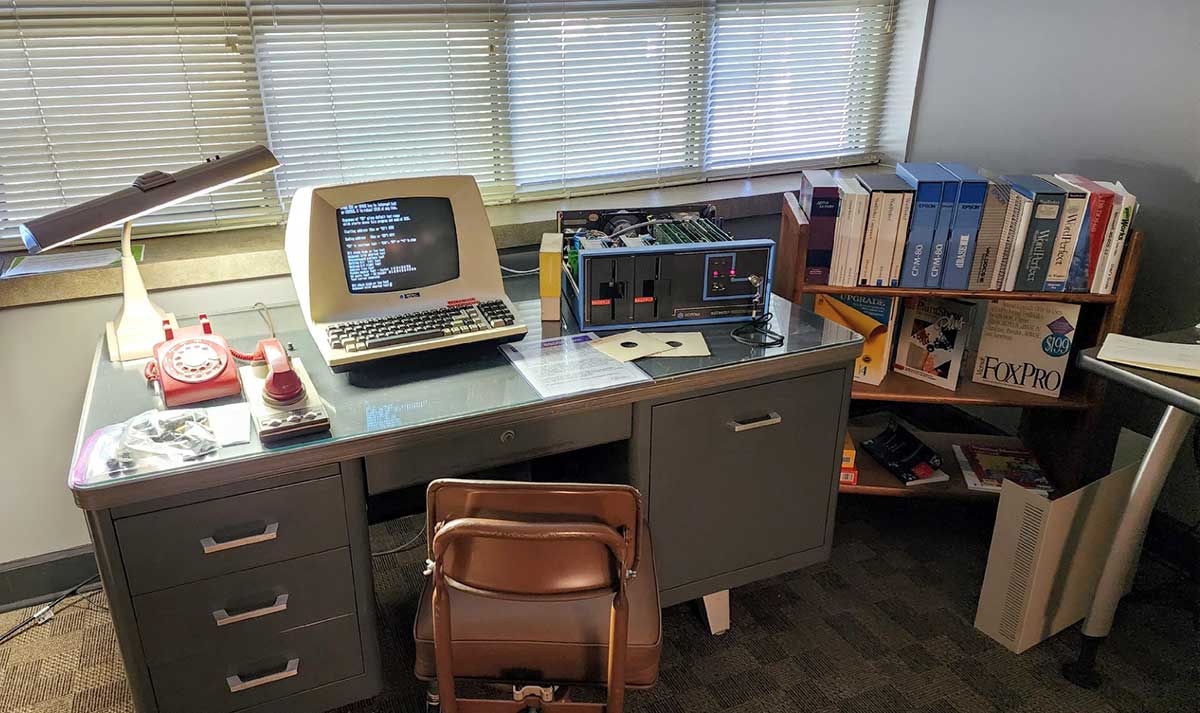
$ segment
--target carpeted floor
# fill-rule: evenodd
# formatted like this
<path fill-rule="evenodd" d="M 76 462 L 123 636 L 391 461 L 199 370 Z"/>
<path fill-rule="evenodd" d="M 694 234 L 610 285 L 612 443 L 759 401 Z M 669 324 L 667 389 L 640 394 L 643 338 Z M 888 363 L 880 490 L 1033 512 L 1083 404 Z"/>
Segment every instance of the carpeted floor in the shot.
<path fill-rule="evenodd" d="M 985 565 L 990 527 L 989 511 L 959 504 L 842 498 L 831 562 L 733 591 L 733 630 L 724 637 L 710 637 L 691 604 L 664 611 L 665 644 L 660 679 L 654 690 L 630 694 L 629 710 L 659 713 L 810 711 L 814 713 L 880 712 L 971 713 L 987 711 L 1079 713 L 1200 711 L 1200 650 L 1190 614 L 1151 602 L 1127 602 L 1119 611 L 1114 633 L 1101 655 L 1106 682 L 1099 691 L 1084 691 L 1061 680 L 1057 669 L 1073 653 L 1078 634 L 1072 629 L 1017 657 L 973 629 L 974 606 Z M 113 713 L 133 711 L 102 593 L 73 600 L 50 622 L 0 648 L 0 712 Z M 410 624 L 420 580 L 419 551 L 375 560 L 386 689 L 379 697 L 342 709 L 341 713 L 391 713 L 419 711 L 422 690 L 411 677 Z M 405 541 L 419 523 L 409 519 L 372 527 L 372 541 L 377 550 Z M 1151 585 L 1172 575 L 1147 558 L 1139 575 L 1139 586 Z M 0 615 L 1 632 L 28 612 Z"/>

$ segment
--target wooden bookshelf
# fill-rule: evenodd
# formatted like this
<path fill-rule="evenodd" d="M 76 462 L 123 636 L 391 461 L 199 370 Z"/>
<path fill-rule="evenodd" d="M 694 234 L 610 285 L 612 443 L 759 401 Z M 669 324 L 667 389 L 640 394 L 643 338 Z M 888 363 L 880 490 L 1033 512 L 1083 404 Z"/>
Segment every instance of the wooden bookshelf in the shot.
<path fill-rule="evenodd" d="M 1002 406 L 1023 408 L 1018 438 L 1037 456 L 1060 492 L 1067 492 L 1107 472 L 1116 442 L 1115 424 L 1105 423 L 1098 417 L 1106 386 L 1104 379 L 1076 370 L 1072 360 L 1060 398 L 1053 399 L 1017 391 L 975 384 L 970 377 L 975 354 L 966 355 L 958 389 L 953 392 L 891 372 L 878 387 L 855 382 L 850 395 L 854 399 L 963 406 Z M 808 221 L 793 193 L 785 193 L 773 285 L 774 292 L 794 302 L 802 303 L 806 294 L 846 294 L 895 297 L 933 296 L 980 300 L 1031 300 L 1079 304 L 1082 309 L 1074 338 L 1073 351 L 1101 344 L 1108 333 L 1121 331 L 1131 298 L 1145 236 L 1139 229 L 1129 233 L 1113 294 L 983 291 L 880 287 L 843 287 L 805 284 L 805 273 L 809 231 Z M 961 485 L 906 487 L 863 454 L 860 458 L 860 483 L 842 492 L 884 495 L 947 497 L 980 497 Z M 948 461 L 954 460 L 948 442 L 929 442 Z M 957 471 L 956 462 L 947 465 Z"/>
<path fill-rule="evenodd" d="M 1048 301 L 1084 304 L 1114 304 L 1117 300 L 1118 295 L 1112 294 L 1025 292 L 1007 292 L 991 290 L 949 290 L 914 288 L 884 287 L 851 287 L 824 285 L 804 285 L 804 292 L 815 294 L 845 294 L 852 295 L 910 297 L 930 296 L 969 299 L 1029 301 Z"/>
<path fill-rule="evenodd" d="M 865 400 L 947 404 L 951 405 L 1031 407 L 1080 410 L 1088 408 L 1090 404 L 1084 379 L 1068 379 L 1057 399 L 1015 390 L 979 384 L 971 380 L 976 356 L 975 352 L 967 352 L 964 357 L 958 389 L 953 392 L 890 370 L 879 386 L 856 382 L 852 386 L 852 398 Z"/>
<path fill-rule="evenodd" d="M 862 441 L 875 435 L 882 429 L 878 427 L 858 427 L 851 425 L 850 432 L 858 450 L 856 461 L 859 471 L 858 483 L 854 485 L 841 485 L 838 490 L 843 493 L 863 494 L 893 497 L 931 497 L 951 499 L 996 500 L 999 494 L 971 490 L 967 487 L 951 445 L 967 443 L 982 445 L 1008 447 L 1022 447 L 1021 441 L 1016 437 L 917 431 L 912 432 L 919 438 L 942 456 L 944 461 L 941 469 L 951 477 L 948 482 L 908 486 L 890 473 L 858 446 Z"/>

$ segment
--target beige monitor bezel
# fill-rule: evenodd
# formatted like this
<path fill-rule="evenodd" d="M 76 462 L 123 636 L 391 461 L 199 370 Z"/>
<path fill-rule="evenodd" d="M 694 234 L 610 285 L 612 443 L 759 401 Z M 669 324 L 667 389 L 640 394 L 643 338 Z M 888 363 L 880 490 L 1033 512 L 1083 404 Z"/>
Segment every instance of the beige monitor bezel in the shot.
<path fill-rule="evenodd" d="M 305 316 L 312 325 L 368 318 L 445 306 L 449 303 L 466 298 L 501 299 L 504 295 L 497 250 L 484 204 L 475 179 L 469 176 L 439 176 L 383 180 L 359 183 L 302 188 L 294 195 L 285 236 L 285 250 L 298 298 Z M 336 208 L 367 201 L 409 197 L 445 197 L 451 200 L 458 240 L 460 274 L 458 278 L 426 287 L 383 293 L 351 293 L 345 273 L 336 224 Z"/>

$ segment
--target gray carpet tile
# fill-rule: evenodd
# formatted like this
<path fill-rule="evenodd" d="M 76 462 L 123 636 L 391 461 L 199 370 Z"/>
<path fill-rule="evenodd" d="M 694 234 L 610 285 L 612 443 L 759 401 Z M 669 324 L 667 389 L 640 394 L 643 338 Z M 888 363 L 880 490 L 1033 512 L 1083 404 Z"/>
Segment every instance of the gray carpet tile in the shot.
<path fill-rule="evenodd" d="M 1062 680 L 1058 667 L 1074 654 L 1079 633 L 1073 628 L 1017 656 L 973 628 L 975 604 L 985 567 L 992 512 L 986 505 L 845 497 L 840 500 L 833 555 L 830 562 L 733 590 L 731 604 L 733 630 L 721 637 L 710 636 L 694 604 L 678 605 L 663 611 L 664 643 L 659 683 L 651 690 L 631 692 L 627 709 L 639 713 L 767 712 L 858 713 L 1170 713 L 1200 710 L 1200 643 L 1190 614 L 1153 598 L 1128 600 L 1119 610 L 1114 632 L 1100 656 L 1106 683 L 1096 692 L 1078 688 Z M 102 593 L 74 600 L 53 621 L 0 648 L 0 711 L 19 713 L 128 713 L 133 710 Z M 408 713 L 421 710 L 423 687 L 412 676 L 411 624 L 422 577 L 423 548 L 374 559 L 385 691 L 376 698 L 339 709 L 338 713 Z M 372 546 L 379 551 L 408 542 L 422 524 L 419 516 L 372 526 Z M 1169 580 L 1173 573 L 1146 556 L 1139 572 L 1139 588 Z M 27 612 L 0 614 L 0 630 L 6 629 Z M 598 700 L 595 691 L 582 691 L 576 699 Z"/>

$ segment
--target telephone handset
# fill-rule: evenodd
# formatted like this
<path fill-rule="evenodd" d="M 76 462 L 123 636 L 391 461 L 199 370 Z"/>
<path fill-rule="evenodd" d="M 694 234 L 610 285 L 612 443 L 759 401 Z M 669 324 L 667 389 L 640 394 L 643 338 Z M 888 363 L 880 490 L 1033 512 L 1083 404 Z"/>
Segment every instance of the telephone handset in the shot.
<path fill-rule="evenodd" d="M 214 333 L 206 314 L 200 314 L 198 326 L 178 328 L 172 327 L 166 320 L 163 324 L 165 339 L 154 347 L 153 358 L 145 367 L 144 374 L 149 381 L 157 381 L 160 385 L 164 404 L 169 408 L 240 394 L 242 389 L 235 360 L 256 363 L 266 361 L 269 369 L 262 398 L 272 405 L 281 406 L 296 402 L 305 395 L 304 385 L 293 369 L 286 350 L 277 338 L 261 340 L 252 354 L 246 354 L 230 347 L 224 338 Z"/>

